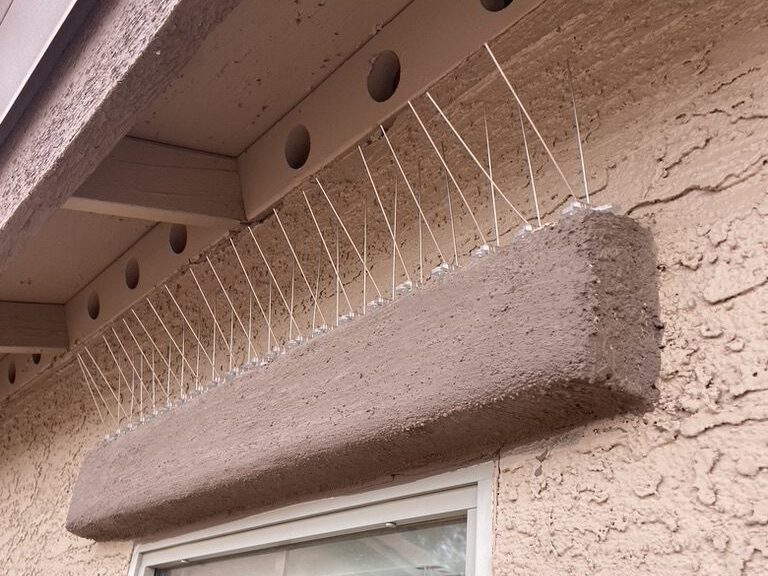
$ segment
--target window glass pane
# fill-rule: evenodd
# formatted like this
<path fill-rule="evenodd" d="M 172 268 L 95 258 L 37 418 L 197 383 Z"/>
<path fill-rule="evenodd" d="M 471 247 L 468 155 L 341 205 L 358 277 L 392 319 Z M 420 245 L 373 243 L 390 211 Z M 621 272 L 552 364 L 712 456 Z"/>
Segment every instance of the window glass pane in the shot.
<path fill-rule="evenodd" d="M 384 576 L 428 575 L 432 576 L 463 575 L 465 570 L 466 536 L 466 521 L 462 522 L 383 532 L 372 535 L 362 535 L 352 538 L 329 541 L 289 550 L 287 557 L 287 576 L 349 576 L 353 575 Z"/>
<path fill-rule="evenodd" d="M 465 575 L 466 553 L 466 518 L 461 520 L 385 530 L 307 543 L 275 551 L 261 552 L 187 565 L 159 572 L 165 576 L 374 576 L 461 576 Z"/>
<path fill-rule="evenodd" d="M 224 559 L 219 559 L 198 563 L 184 565 L 170 569 L 156 571 L 156 576 L 267 576 L 283 576 L 285 555 L 283 551 L 231 557 Z"/>

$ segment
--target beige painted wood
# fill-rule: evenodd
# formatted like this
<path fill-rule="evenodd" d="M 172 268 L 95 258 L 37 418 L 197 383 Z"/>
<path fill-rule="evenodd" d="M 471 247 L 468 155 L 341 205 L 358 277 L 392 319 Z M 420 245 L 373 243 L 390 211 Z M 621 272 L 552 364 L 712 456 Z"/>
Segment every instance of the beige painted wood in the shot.
<path fill-rule="evenodd" d="M 65 202 L 64 208 L 107 215 L 198 226 L 227 227 L 235 225 L 244 219 L 243 205 L 236 159 L 230 157 L 206 153 L 133 138 L 124 138 L 74 195 Z"/>
<path fill-rule="evenodd" d="M 111 322 L 130 307 L 144 298 L 153 288 L 162 284 L 176 271 L 198 258 L 201 252 L 226 234 L 226 229 L 205 227 L 186 227 L 187 239 L 186 246 L 182 253 L 175 253 L 170 246 L 169 239 L 177 225 L 161 223 L 157 225 L 69 300 L 65 305 L 70 344 L 74 346 L 78 341 L 82 341 Z M 137 285 L 131 289 L 126 282 L 126 266 L 131 259 L 137 263 L 139 272 Z M 89 313 L 89 302 L 95 294 L 99 302 L 99 311 L 95 319 Z"/>
<path fill-rule="evenodd" d="M 503 10 L 492 12 L 485 9 L 480 0 L 414 0 L 303 100 L 238 157 L 246 215 L 249 220 L 258 218 L 292 188 L 376 129 L 377 125 L 394 114 L 454 67 L 541 4 L 543 0 L 516 0 Z M 373 61 L 383 50 L 397 53 L 401 66 L 399 84 L 393 96 L 384 102 L 374 101 L 367 91 L 367 78 Z M 309 132 L 311 143 L 308 159 L 300 169 L 294 169 L 286 162 L 285 147 L 292 129 L 299 125 L 305 126 Z"/>
<path fill-rule="evenodd" d="M 0 274 L 0 301 L 64 304 L 101 272 L 144 236 L 156 223 L 68 210 L 57 210 L 37 235 L 23 247 L 4 272 Z"/>
<path fill-rule="evenodd" d="M 64 305 L 5 302 L 0 302 L 0 353 L 31 353 L 65 349 L 68 344 L 68 340 L 65 309 Z"/>
<path fill-rule="evenodd" d="M 130 134 L 145 139 L 232 156 L 240 154 L 330 75 L 412 0 L 335 0 L 323 2 L 296 2 L 284 0 L 259 0 L 240 3 L 223 23 L 214 29 L 179 75 L 175 77 L 163 94 L 141 113 Z"/>

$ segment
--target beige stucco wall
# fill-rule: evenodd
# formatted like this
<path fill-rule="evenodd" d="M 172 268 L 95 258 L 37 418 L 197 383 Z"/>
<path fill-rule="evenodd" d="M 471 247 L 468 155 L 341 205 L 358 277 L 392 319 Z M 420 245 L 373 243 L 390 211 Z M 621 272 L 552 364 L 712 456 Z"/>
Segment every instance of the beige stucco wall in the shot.
<path fill-rule="evenodd" d="M 551 46 L 571 43 L 606 57 L 589 71 L 598 105 L 590 108 L 588 152 L 592 166 L 604 173 L 609 186 L 599 196 L 616 202 L 653 231 L 657 243 L 662 319 L 665 326 L 659 408 L 648 414 L 604 421 L 534 445 L 511 449 L 500 456 L 495 559 L 497 574 L 702 575 L 754 576 L 768 573 L 768 169 L 768 75 L 768 5 L 751 1 L 693 2 L 604 2 L 605 13 L 589 9 L 531 47 L 536 54 Z M 583 62 L 577 51 L 572 60 Z"/>
<path fill-rule="evenodd" d="M 652 229 L 659 249 L 660 291 L 665 332 L 659 406 L 652 413 L 600 422 L 529 446 L 510 447 L 500 455 L 494 553 L 497 574 L 762 574 L 768 570 L 768 249 L 768 168 L 768 84 L 765 60 L 768 53 L 768 7 L 758 0 L 568 2 L 549 0 L 496 47 L 534 115 L 571 177 L 577 172 L 568 104 L 562 93 L 562 67 L 570 59 L 579 100 L 594 200 L 614 203 Z M 105 433 L 75 367 L 30 388 L 0 410 L 0 557 L 6 574 L 124 574 L 132 546 L 125 543 L 95 544 L 70 536 L 63 528 L 72 484 L 83 456 Z M 499 141 L 508 117 L 516 121 L 500 82 L 484 83 L 493 70 L 479 55 L 465 66 L 458 82 L 448 79 L 434 90 L 439 102 L 450 102 L 454 93 L 469 91 L 465 101 L 487 100 L 499 156 L 510 162 L 499 166 L 500 179 L 530 215 L 518 140 Z M 545 213 L 555 215 L 567 199 L 539 149 L 534 159 Z M 389 245 L 382 223 L 370 229 L 375 274 L 383 289 L 388 283 Z M 452 106 L 477 149 L 481 148 L 477 106 Z M 403 235 L 409 237 L 404 256 L 414 261 L 414 212 L 402 210 Z M 469 199 L 488 222 L 487 191 L 478 186 Z M 473 244 L 472 222 L 464 215 L 459 226 L 464 250 Z M 349 181 L 352 168 L 342 160 L 337 176 L 325 175 L 332 185 Z M 445 209 L 436 189 L 424 195 L 431 214 Z M 449 228 L 443 219 L 437 227 L 438 239 L 448 246 Z M 518 223 L 505 211 L 502 231 L 513 232 Z M 410 164 L 429 150 L 415 148 L 404 156 Z M 326 312 L 333 309 L 328 276 Z M 281 275 L 284 282 L 288 259 L 282 256 Z M 436 179 L 425 165 L 424 181 Z M 312 262 L 316 245 L 304 255 Z M 284 212 L 297 211 L 290 200 Z"/>

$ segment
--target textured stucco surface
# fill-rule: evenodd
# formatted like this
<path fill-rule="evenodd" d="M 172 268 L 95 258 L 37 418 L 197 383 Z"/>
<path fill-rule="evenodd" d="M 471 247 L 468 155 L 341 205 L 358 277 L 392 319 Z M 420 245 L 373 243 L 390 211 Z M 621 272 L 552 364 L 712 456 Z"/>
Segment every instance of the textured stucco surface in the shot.
<path fill-rule="evenodd" d="M 494 561 L 497 574 L 710 575 L 756 576 L 768 572 L 766 493 L 768 489 L 768 179 L 768 75 L 768 6 L 758 0 L 650 1 L 638 3 L 627 0 L 570 2 L 550 0 L 495 46 L 536 120 L 575 183 L 576 165 L 568 103 L 562 92 L 562 66 L 570 58 L 578 98 L 592 190 L 597 201 L 614 203 L 653 232 L 658 251 L 661 313 L 664 331 L 659 407 L 645 416 L 610 418 L 555 438 L 509 449 L 499 459 Z M 64 525 L 72 484 L 83 458 L 104 434 L 88 394 L 73 369 L 32 389 L 2 407 L 0 446 L 0 554 L 7 574 L 125 574 L 130 544 L 94 544 L 65 533 Z M 488 94 L 491 128 L 502 126 L 511 117 L 500 84 L 483 82 L 493 70 L 479 57 L 470 60 L 470 69 L 442 83 L 433 92 L 441 103 L 464 91 Z M 554 214 L 567 200 L 539 149 L 533 158 L 545 214 Z M 452 118 L 464 111 L 470 120 L 460 125 L 477 149 L 482 149 L 482 107 L 452 106 Z M 516 189 L 525 185 L 519 146 L 513 142 L 509 153 L 515 169 L 497 165 L 499 181 Z M 371 230 L 371 258 L 385 258 L 373 271 L 386 287 L 389 244 L 380 228 Z M 461 213 L 459 247 L 463 252 L 476 243 L 469 220 Z M 404 255 L 413 262 L 415 226 L 403 224 Z M 488 211 L 487 193 L 468 188 L 479 211 Z M 518 222 L 502 213 L 502 232 L 514 231 Z M 435 232 L 442 243 L 449 237 L 444 220 Z M 515 197 L 529 216 L 531 207 L 522 193 Z M 280 281 L 285 284 L 287 259 L 282 258 Z M 403 222 L 416 223 L 412 213 L 403 212 Z M 317 256 L 309 248 L 302 257 Z"/>
<path fill-rule="evenodd" d="M 587 148 L 594 170 L 601 172 L 607 186 L 597 197 L 617 203 L 652 230 L 659 249 L 660 293 L 664 334 L 659 407 L 647 416 L 608 419 L 567 435 L 505 453 L 501 456 L 496 517 L 495 569 L 498 574 L 537 574 L 757 576 L 768 573 L 768 169 L 768 83 L 766 69 L 768 6 L 761 2 L 655 2 L 584 3 L 583 12 L 523 51 L 533 68 L 541 68 L 547 46 L 576 44 L 575 61 L 584 53 L 597 52 L 604 61 L 590 60 Z M 541 15 L 558 20 L 560 11 L 550 4 Z M 524 44 L 529 36 L 524 32 L 517 42 Z"/>
<path fill-rule="evenodd" d="M 152 101 L 192 55 L 204 37 L 238 3 L 234 0 L 201 1 L 197 0 L 125 0 L 109 2 L 98 2 L 44 85 L 19 120 L 0 151 L 0 272 L 22 246 L 45 222 L 53 211 L 72 195 L 130 128 L 141 111 Z"/>

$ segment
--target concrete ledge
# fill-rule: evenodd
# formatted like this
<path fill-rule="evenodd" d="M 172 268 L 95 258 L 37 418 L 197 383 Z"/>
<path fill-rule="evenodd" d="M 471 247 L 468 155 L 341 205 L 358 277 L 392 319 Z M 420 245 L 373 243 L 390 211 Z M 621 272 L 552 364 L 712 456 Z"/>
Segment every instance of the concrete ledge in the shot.
<path fill-rule="evenodd" d="M 367 484 L 417 469 L 443 467 L 492 454 L 499 447 L 621 411 L 642 409 L 654 400 L 659 366 L 656 271 L 651 235 L 629 218 L 591 212 L 579 214 L 529 236 L 381 310 L 295 350 L 262 371 L 249 373 L 111 442 L 99 446 L 87 457 L 76 483 L 66 524 L 72 533 L 96 540 L 136 538 L 229 514 L 241 515 Z"/>

